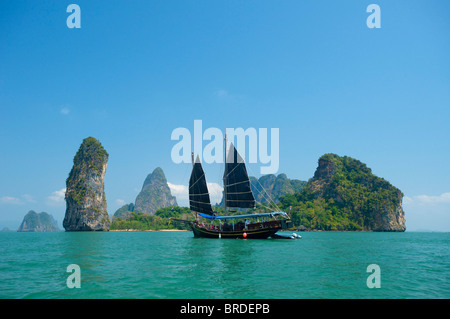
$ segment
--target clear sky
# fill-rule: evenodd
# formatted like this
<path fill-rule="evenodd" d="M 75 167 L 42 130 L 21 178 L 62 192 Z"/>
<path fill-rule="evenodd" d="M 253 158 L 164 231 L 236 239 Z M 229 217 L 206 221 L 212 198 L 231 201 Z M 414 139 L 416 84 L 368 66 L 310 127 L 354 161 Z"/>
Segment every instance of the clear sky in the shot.
<path fill-rule="evenodd" d="M 202 120 L 203 128 L 280 128 L 280 172 L 291 178 L 306 180 L 313 176 L 319 156 L 329 152 L 356 158 L 367 164 L 376 175 L 384 178 L 403 191 L 407 230 L 450 230 L 450 1 L 273 1 L 256 0 L 180 1 L 29 1 L 1 0 L 0 6 L 0 226 L 16 229 L 29 210 L 49 212 L 61 223 L 65 210 L 64 194 L 65 182 L 73 163 L 73 158 L 83 139 L 89 136 L 97 137 L 110 155 L 104 186 L 110 215 L 124 203 L 134 202 L 145 178 L 156 167 L 162 167 L 169 182 L 174 185 L 188 185 L 190 164 L 173 164 L 171 132 L 179 126 L 193 131 L 194 119 Z M 81 7 L 81 29 L 68 29 L 66 7 L 73 2 Z M 373 2 L 381 7 L 381 29 L 368 29 L 366 7 Z M 207 164 L 205 168 L 208 182 L 221 184 L 223 164 Z M 249 168 L 258 175 L 258 163 Z"/>

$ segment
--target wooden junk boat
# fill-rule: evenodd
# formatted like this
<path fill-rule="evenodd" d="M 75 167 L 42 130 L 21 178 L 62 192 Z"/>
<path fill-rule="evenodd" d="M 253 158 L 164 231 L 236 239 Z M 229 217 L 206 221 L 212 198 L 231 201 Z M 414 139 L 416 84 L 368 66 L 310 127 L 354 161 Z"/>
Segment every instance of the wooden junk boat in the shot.
<path fill-rule="evenodd" d="M 264 239 L 269 237 L 276 238 L 282 238 L 285 236 L 274 234 L 280 230 L 288 228 L 288 224 L 290 220 L 286 212 L 276 211 L 265 213 L 232 215 L 227 213 L 228 208 L 255 208 L 255 200 L 244 161 L 237 151 L 232 142 L 228 154 L 226 150 L 226 137 L 225 140 L 225 169 L 223 178 L 224 188 L 224 203 L 225 211 L 224 215 L 216 215 L 212 208 L 205 175 L 199 157 L 194 162 L 194 155 L 192 155 L 193 163 L 193 167 L 189 182 L 189 194 L 190 208 L 191 212 L 195 213 L 195 221 L 175 220 L 173 221 L 185 222 L 189 224 L 193 232 L 195 237 L 220 238 L 257 238 Z M 204 218 L 203 222 L 198 217 Z"/>

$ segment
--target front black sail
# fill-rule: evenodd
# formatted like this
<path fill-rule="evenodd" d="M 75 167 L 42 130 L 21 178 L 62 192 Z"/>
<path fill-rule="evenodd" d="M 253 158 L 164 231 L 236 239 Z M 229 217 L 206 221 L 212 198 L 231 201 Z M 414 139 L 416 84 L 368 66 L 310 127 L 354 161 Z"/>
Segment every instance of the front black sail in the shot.
<path fill-rule="evenodd" d="M 212 209 L 208 190 L 205 175 L 201 164 L 198 155 L 195 161 L 189 182 L 189 191 L 190 209 L 193 211 L 210 215 L 214 215 Z"/>
<path fill-rule="evenodd" d="M 237 151 L 233 144 L 231 143 L 229 152 L 228 152 L 225 165 L 224 182 L 224 187 L 226 187 L 225 198 L 227 207 L 248 208 L 255 208 L 255 200 L 251 189 L 250 182 L 245 165 L 244 161 Z"/>

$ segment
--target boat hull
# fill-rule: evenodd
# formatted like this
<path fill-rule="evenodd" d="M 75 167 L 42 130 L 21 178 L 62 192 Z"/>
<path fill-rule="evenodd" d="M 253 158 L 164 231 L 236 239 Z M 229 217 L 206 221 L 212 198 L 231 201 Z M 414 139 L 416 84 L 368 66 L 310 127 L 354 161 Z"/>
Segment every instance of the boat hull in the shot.
<path fill-rule="evenodd" d="M 216 230 L 212 230 L 202 227 L 195 223 L 191 223 L 191 228 L 193 231 L 195 237 L 214 238 L 227 238 L 234 239 L 239 238 L 244 239 L 265 239 L 270 237 L 278 231 L 282 229 L 281 223 L 279 226 L 274 226 L 270 228 L 251 229 L 245 230 L 226 231 Z"/>

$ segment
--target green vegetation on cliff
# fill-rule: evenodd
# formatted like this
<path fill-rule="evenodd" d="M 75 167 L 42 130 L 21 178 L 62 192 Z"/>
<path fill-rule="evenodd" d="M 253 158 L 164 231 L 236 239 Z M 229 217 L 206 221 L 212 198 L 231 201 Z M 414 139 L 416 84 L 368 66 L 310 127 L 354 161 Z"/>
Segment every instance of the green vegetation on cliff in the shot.
<path fill-rule="evenodd" d="M 75 201 L 79 205 L 81 204 L 83 199 L 87 196 L 95 196 L 92 190 L 86 186 L 85 180 L 86 176 L 79 176 L 80 172 L 85 172 L 89 170 L 92 170 L 98 174 L 101 175 L 103 168 L 108 159 L 109 155 L 98 140 L 93 137 L 89 137 L 84 139 L 74 158 L 73 162 L 74 164 L 65 183 L 75 185 L 68 190 L 71 199 Z M 103 194 L 103 198 L 106 199 L 105 194 Z"/>
<path fill-rule="evenodd" d="M 289 213 L 295 226 L 303 226 L 308 229 L 325 230 L 364 230 L 387 231 L 404 231 L 404 215 L 401 205 L 403 195 L 401 191 L 382 178 L 375 176 L 365 164 L 348 156 L 341 157 L 334 154 L 325 154 L 319 160 L 319 165 L 314 176 L 300 192 L 293 194 L 288 194 L 280 198 L 280 202 L 284 210 Z"/>
<path fill-rule="evenodd" d="M 79 150 L 76 154 L 74 158 L 74 163 L 77 164 L 85 163 L 91 168 L 95 170 L 99 173 L 102 171 L 102 167 L 104 162 L 109 156 L 109 155 L 98 140 L 93 137 L 88 137 L 83 140 L 82 145 Z"/>
<path fill-rule="evenodd" d="M 169 221 L 170 218 L 188 219 L 192 216 L 190 213 L 190 209 L 186 207 L 181 207 L 176 206 L 172 207 L 166 207 L 158 210 L 153 214 L 148 214 L 132 212 L 124 218 L 115 218 L 111 225 L 110 230 L 153 230 L 176 229 L 188 229 L 187 225 L 180 223 L 174 223 Z"/>

